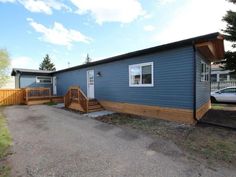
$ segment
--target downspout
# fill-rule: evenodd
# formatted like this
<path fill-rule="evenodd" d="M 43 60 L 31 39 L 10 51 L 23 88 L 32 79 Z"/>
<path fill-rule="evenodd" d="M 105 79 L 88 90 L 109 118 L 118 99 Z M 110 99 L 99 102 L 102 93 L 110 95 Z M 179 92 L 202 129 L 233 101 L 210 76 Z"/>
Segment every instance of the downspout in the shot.
<path fill-rule="evenodd" d="M 193 46 L 193 59 L 194 61 L 193 68 L 194 66 L 193 71 L 193 117 L 196 122 L 198 122 L 198 120 L 196 116 L 196 83 L 197 77 L 196 73 L 197 69 L 196 65 L 197 67 L 196 58 L 196 51 L 195 42 L 194 40 L 192 44 Z"/>
<path fill-rule="evenodd" d="M 21 88 L 21 84 L 20 86 L 21 82 L 21 72 L 19 72 L 19 88 Z"/>

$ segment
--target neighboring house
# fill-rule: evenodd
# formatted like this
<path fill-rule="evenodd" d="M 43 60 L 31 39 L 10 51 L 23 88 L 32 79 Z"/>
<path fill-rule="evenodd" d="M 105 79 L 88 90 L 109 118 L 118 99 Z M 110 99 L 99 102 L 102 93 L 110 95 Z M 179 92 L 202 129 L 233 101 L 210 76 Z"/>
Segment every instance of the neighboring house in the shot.
<path fill-rule="evenodd" d="M 53 92 L 58 95 L 65 95 L 70 86 L 79 86 L 90 99 L 96 98 L 104 108 L 115 111 L 159 118 L 189 123 L 194 123 L 203 116 L 210 106 L 210 63 L 221 60 L 224 56 L 224 51 L 223 36 L 218 33 L 211 34 L 197 37 L 163 45 L 133 52 L 69 68 L 57 71 L 49 72 L 36 71 L 20 69 L 13 69 L 12 74 L 19 83 L 18 87 L 37 87 L 48 86 L 53 88 Z"/>
<path fill-rule="evenodd" d="M 236 74 L 232 74 L 231 72 L 233 71 L 227 70 L 223 70 L 225 69 L 221 68 L 219 64 L 212 64 L 211 67 L 211 82 L 219 82 L 232 81 L 236 81 Z"/>
<path fill-rule="evenodd" d="M 12 71 L 11 75 L 14 76 L 15 76 L 15 88 L 19 88 L 34 87 L 47 87 L 53 90 L 53 82 L 52 71 L 48 71 L 40 70 L 29 69 L 13 68 Z"/>
<path fill-rule="evenodd" d="M 212 91 L 224 88 L 230 86 L 235 86 L 236 84 L 236 74 L 232 74 L 232 71 L 228 70 L 225 70 L 219 66 L 222 66 L 219 64 L 212 64 L 211 67 L 211 89 Z"/>

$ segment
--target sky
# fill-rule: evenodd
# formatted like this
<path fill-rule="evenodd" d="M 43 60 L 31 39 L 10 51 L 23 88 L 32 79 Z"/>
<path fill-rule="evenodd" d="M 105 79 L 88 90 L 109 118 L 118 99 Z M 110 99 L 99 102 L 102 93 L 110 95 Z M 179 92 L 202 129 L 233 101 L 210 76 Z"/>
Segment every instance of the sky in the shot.
<path fill-rule="evenodd" d="M 7 49 L 10 55 L 12 67 L 38 69 L 39 65 L 46 54 L 48 54 L 58 70 L 84 63 L 87 53 L 93 61 L 94 61 L 121 54 L 138 50 L 184 39 L 214 32 L 220 32 L 225 27 L 225 23 L 221 19 L 225 15 L 227 10 L 231 9 L 235 10 L 234 5 L 224 0 L 121 0 L 20 0 L 0 0 L 0 48 Z M 230 49 L 230 44 L 226 42 L 225 49 Z"/>

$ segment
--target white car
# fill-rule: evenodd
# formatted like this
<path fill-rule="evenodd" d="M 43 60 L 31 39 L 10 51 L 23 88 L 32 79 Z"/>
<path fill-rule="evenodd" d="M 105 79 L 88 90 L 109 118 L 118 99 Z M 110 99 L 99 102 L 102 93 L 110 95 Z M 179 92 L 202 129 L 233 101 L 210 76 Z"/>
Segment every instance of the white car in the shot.
<path fill-rule="evenodd" d="M 232 86 L 234 87 L 227 87 L 223 89 L 218 90 L 213 92 L 211 92 L 211 101 L 214 102 L 225 102 L 236 103 L 236 86 Z"/>

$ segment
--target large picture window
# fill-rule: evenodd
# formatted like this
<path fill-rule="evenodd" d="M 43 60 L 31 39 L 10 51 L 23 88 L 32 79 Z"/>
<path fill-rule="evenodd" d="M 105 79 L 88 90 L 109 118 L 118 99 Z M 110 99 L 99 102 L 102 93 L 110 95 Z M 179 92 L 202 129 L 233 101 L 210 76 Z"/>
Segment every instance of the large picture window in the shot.
<path fill-rule="evenodd" d="M 153 86 L 153 62 L 148 62 L 150 63 L 142 63 L 133 65 L 129 65 L 129 86 L 132 87 L 138 87 Z"/>
<path fill-rule="evenodd" d="M 201 80 L 202 82 L 207 81 L 209 81 L 210 69 L 209 65 L 207 64 L 203 61 L 201 61 Z"/>
<path fill-rule="evenodd" d="M 52 78 L 51 77 L 43 76 L 37 76 L 36 79 L 36 83 L 45 84 L 51 84 L 52 82 Z"/>

